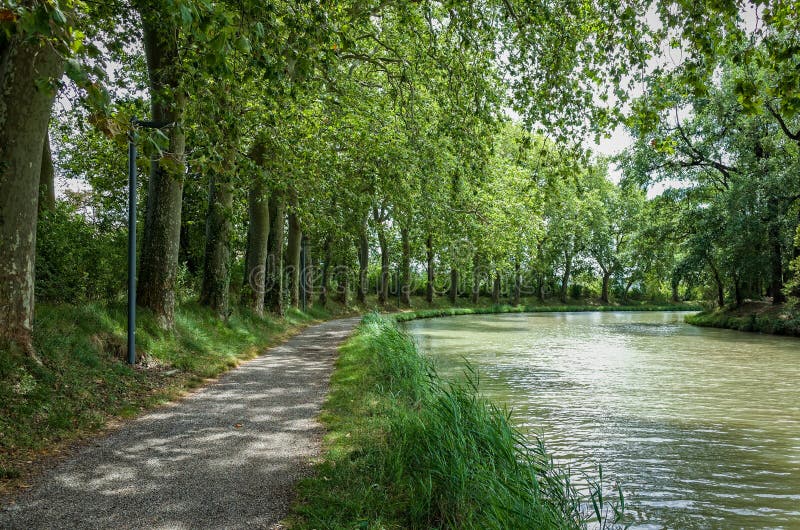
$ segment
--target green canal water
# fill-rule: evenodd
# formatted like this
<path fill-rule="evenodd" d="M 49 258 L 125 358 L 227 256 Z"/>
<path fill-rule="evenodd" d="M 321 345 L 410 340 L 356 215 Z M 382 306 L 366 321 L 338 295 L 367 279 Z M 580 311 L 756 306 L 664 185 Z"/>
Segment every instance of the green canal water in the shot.
<path fill-rule="evenodd" d="M 465 360 L 479 371 L 482 394 L 511 410 L 518 426 L 542 438 L 552 455 L 579 473 L 596 474 L 598 464 L 602 464 L 605 480 L 620 482 L 633 520 L 632 528 L 800 528 L 800 340 L 685 325 L 682 312 L 600 312 L 475 315 L 411 321 L 405 326 L 446 378 L 463 377 Z"/>

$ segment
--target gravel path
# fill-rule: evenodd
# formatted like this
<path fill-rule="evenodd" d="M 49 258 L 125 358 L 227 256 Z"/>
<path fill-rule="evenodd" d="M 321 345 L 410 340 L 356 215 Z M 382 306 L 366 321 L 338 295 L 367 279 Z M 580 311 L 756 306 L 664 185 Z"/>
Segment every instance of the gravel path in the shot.
<path fill-rule="evenodd" d="M 359 322 L 358 318 L 332 321 L 310 327 L 284 344 L 224 375 L 217 381 L 181 401 L 145 415 L 86 448 L 48 473 L 36 487 L 19 498 L 17 503 L 0 513 L 0 528 L 26 529 L 51 528 L 153 528 L 162 529 L 217 528 L 278 528 L 277 523 L 286 515 L 293 497 L 293 487 L 298 479 L 309 474 L 309 460 L 319 453 L 322 429 L 316 419 L 326 393 L 338 346 Z"/>

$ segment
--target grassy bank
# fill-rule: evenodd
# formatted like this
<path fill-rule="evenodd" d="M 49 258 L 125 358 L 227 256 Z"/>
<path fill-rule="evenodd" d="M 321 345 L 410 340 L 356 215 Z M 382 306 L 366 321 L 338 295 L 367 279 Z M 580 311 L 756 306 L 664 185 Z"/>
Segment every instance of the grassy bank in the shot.
<path fill-rule="evenodd" d="M 322 419 L 327 428 L 326 449 L 313 477 L 300 483 L 299 500 L 288 523 L 296 529 L 343 528 L 472 528 L 476 529 L 535 528 L 575 528 L 584 525 L 587 505 L 603 515 L 613 514 L 613 508 L 597 494 L 591 499 L 581 498 L 571 486 L 569 476 L 553 465 L 541 444 L 532 443 L 509 423 L 509 415 L 477 395 L 474 384 L 448 385 L 439 378 L 408 336 L 401 332 L 391 318 L 368 315 L 355 335 L 342 348 Z"/>
<path fill-rule="evenodd" d="M 800 337 L 800 312 L 781 306 L 773 306 L 767 303 L 755 302 L 750 302 L 738 307 L 704 312 L 686 317 L 686 322 L 695 326 L 722 328 L 743 331 Z"/>
<path fill-rule="evenodd" d="M 305 313 L 290 311 L 284 319 L 261 318 L 245 313 L 234 313 L 227 322 L 220 321 L 209 311 L 196 305 L 184 305 L 177 310 L 175 332 L 163 332 L 147 312 L 141 311 L 137 329 L 137 355 L 143 363 L 133 368 L 125 363 L 126 312 L 124 308 L 92 304 L 80 306 L 39 304 L 34 333 L 36 350 L 42 361 L 41 365 L 22 355 L 6 352 L 0 355 L 0 493 L 7 493 L 24 484 L 45 456 L 59 453 L 73 441 L 98 432 L 114 420 L 134 416 L 144 410 L 177 398 L 184 391 L 194 387 L 252 357 L 312 321 L 329 317 L 330 313 L 317 309 Z"/>
<path fill-rule="evenodd" d="M 618 311 L 700 311 L 702 307 L 689 303 L 679 304 L 660 305 L 652 304 L 630 305 L 522 305 L 515 306 L 509 305 L 497 305 L 470 307 L 454 307 L 423 309 L 396 314 L 395 319 L 400 322 L 409 320 L 473 314 L 520 313 L 551 312 L 586 312 L 599 311 L 603 312 Z"/>

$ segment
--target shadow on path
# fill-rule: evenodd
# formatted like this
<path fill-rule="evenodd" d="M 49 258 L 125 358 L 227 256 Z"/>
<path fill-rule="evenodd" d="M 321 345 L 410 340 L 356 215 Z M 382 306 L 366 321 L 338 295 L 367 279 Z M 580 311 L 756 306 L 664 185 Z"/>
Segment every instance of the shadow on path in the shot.
<path fill-rule="evenodd" d="M 0 528 L 28 529 L 37 528 L 271 528 L 286 515 L 293 497 L 293 484 L 309 472 L 309 460 L 319 453 L 322 428 L 315 419 L 325 398 L 337 348 L 360 320 L 353 318 L 327 322 L 313 327 L 222 376 L 217 381 L 181 401 L 145 415 L 87 447 L 43 477 L 37 487 L 18 498 L 18 502 L 0 513 Z"/>

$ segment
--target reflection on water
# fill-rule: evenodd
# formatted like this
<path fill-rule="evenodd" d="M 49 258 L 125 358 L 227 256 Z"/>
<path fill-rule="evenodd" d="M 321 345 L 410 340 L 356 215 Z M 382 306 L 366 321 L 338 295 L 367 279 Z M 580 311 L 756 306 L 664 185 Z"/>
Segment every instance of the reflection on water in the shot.
<path fill-rule="evenodd" d="M 511 409 L 518 425 L 544 437 L 551 454 L 575 467 L 592 473 L 595 463 L 602 463 L 605 475 L 621 483 L 636 522 L 632 528 L 800 528 L 800 340 L 696 327 L 682 323 L 685 313 L 552 313 L 466 316 L 414 321 L 406 324 L 424 351 L 431 355 L 443 376 L 460 377 L 466 359 L 480 372 L 482 393 Z"/>

